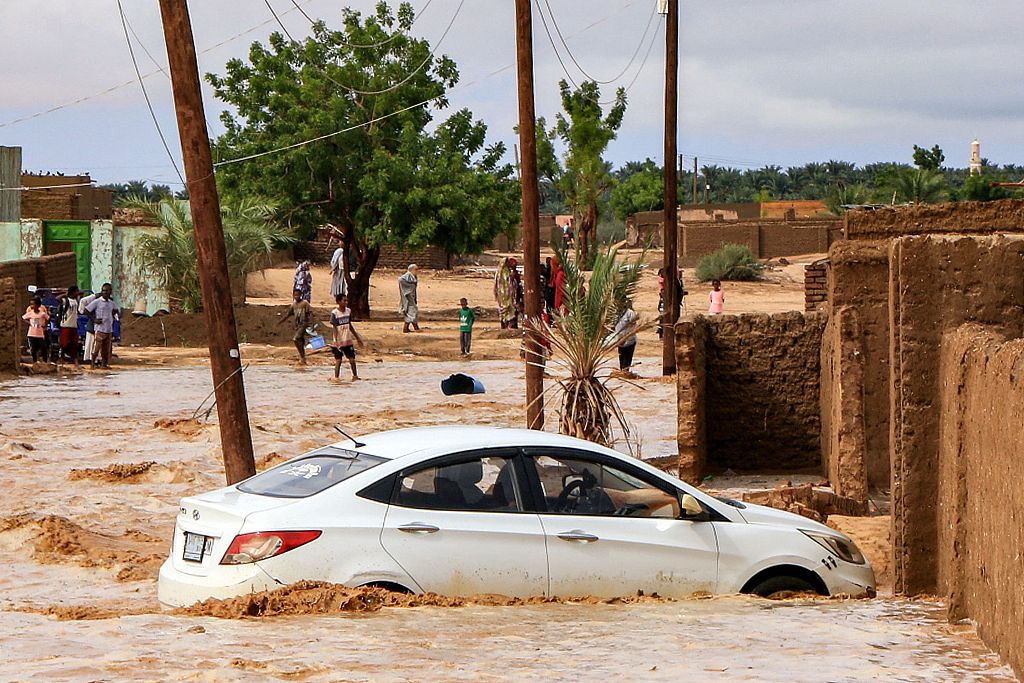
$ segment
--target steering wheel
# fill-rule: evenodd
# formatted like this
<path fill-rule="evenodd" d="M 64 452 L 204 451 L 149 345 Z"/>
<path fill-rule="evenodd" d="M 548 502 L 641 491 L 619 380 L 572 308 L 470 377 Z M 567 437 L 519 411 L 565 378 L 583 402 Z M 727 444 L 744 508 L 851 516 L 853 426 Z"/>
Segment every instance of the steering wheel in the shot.
<path fill-rule="evenodd" d="M 640 511 L 649 509 L 648 505 L 644 503 L 625 503 L 622 507 L 617 509 L 613 514 L 616 516 L 628 516 Z"/>
<path fill-rule="evenodd" d="M 554 511 L 559 512 L 574 512 L 585 492 L 589 487 L 588 482 L 584 479 L 577 479 L 567 483 L 559 494 L 554 505 Z"/>

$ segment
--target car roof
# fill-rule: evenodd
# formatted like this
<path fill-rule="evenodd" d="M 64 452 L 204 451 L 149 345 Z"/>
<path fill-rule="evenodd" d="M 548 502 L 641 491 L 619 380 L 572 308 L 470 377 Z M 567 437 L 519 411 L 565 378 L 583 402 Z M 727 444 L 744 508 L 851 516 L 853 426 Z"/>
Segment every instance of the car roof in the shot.
<path fill-rule="evenodd" d="M 388 459 L 398 459 L 415 453 L 434 452 L 439 454 L 484 448 L 519 446 L 555 446 L 581 448 L 609 453 L 616 453 L 594 443 L 559 434 L 527 429 L 457 425 L 440 425 L 436 426 L 408 428 L 374 433 L 357 437 L 357 441 L 365 445 L 353 447 L 351 439 L 331 444 L 336 447 L 365 453 Z"/>

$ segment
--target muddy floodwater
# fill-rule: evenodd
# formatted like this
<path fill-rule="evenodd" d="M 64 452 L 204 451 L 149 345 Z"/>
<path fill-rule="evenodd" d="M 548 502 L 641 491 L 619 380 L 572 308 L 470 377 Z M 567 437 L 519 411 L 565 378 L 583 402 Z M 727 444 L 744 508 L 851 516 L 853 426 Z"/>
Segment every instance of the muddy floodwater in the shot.
<path fill-rule="evenodd" d="M 156 602 L 156 573 L 168 547 L 179 498 L 223 483 L 216 424 L 188 419 L 212 387 L 206 366 L 191 366 L 24 378 L 0 383 L 0 469 L 5 508 L 0 514 L 0 549 L 5 557 L 0 579 L 0 680 L 90 681 L 169 680 L 447 681 L 451 680 L 1014 681 L 1013 673 L 981 643 L 970 624 L 948 625 L 941 602 L 892 599 L 768 601 L 738 596 L 676 602 L 389 608 L 371 613 L 241 619 L 177 616 L 162 612 Z M 338 438 L 331 426 L 337 422 L 353 433 L 436 423 L 522 424 L 522 365 L 504 361 L 474 362 L 468 369 L 488 387 L 486 395 L 444 398 L 438 382 L 466 364 L 389 360 L 364 364 L 361 383 L 330 384 L 326 367 L 251 366 L 245 376 L 257 459 L 263 467 Z M 674 453 L 674 385 L 654 377 L 621 387 L 621 402 L 641 433 L 644 458 Z M 647 359 L 654 376 L 657 359 Z"/>

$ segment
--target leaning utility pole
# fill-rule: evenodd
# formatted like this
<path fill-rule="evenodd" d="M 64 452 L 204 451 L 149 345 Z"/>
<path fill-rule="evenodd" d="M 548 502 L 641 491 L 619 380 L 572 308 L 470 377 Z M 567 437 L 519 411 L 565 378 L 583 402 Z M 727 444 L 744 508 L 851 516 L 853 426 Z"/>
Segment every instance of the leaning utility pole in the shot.
<path fill-rule="evenodd" d="M 663 375 L 672 375 L 676 372 L 674 326 L 678 320 L 679 300 L 677 273 L 677 237 L 678 233 L 677 216 L 677 180 L 675 164 L 677 149 L 677 92 L 678 70 L 678 0 L 667 0 L 665 82 L 664 197 L 663 232 L 664 258 L 663 263 L 664 282 L 662 327 L 663 331 Z"/>
<path fill-rule="evenodd" d="M 538 322 L 541 318 L 542 302 L 539 273 L 540 261 L 539 238 L 539 193 L 537 173 L 535 116 L 533 73 L 532 12 L 530 0 L 515 0 L 518 80 L 519 130 L 521 152 L 520 171 L 522 198 L 522 233 L 524 257 L 524 294 L 525 314 L 528 321 Z M 544 358 L 538 334 L 528 322 L 525 338 L 527 426 L 532 429 L 543 430 L 544 420 L 543 391 Z"/>
<path fill-rule="evenodd" d="M 243 382 L 221 216 L 202 98 L 194 42 L 186 0 L 159 0 L 160 6 L 194 230 L 212 376 L 215 392 L 227 484 L 232 484 L 255 474 L 252 442 Z"/>

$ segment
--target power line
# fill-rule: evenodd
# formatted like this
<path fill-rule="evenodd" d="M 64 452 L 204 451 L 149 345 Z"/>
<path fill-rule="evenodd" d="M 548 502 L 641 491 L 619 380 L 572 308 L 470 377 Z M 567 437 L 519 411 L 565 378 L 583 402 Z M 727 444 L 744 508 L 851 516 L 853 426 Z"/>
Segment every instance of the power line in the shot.
<path fill-rule="evenodd" d="M 272 14 L 274 19 L 278 25 L 282 30 L 291 42 L 296 42 L 277 14 L 269 0 L 263 0 L 266 6 Z M 297 9 L 299 7 L 296 5 Z"/>
<path fill-rule="evenodd" d="M 382 41 L 376 43 L 360 44 L 343 41 L 342 45 L 352 48 L 375 48 L 383 46 L 391 42 L 404 32 L 397 32 Z M 410 29 L 427 10 L 434 0 L 427 0 L 424 6 L 414 17 L 410 25 Z M 312 17 L 298 6 L 296 0 L 290 0 L 296 8 L 307 20 L 312 26 L 316 24 L 316 20 L 312 19 Z"/>
<path fill-rule="evenodd" d="M 128 86 L 137 83 L 135 78 L 119 83 L 97 92 L 79 97 L 75 99 L 37 112 L 0 123 L 0 128 L 12 126 L 62 110 L 111 93 Z M 206 54 L 272 23 L 274 19 L 269 19 L 240 32 L 202 50 L 199 54 Z M 142 78 L 148 78 L 163 70 L 162 69 L 144 74 Z M 281 13 L 283 15 L 295 11 L 293 8 Z M 314 0 L 302 0 L 301 4 L 308 4 Z"/>
<path fill-rule="evenodd" d="M 329 75 L 325 69 L 318 69 L 329 81 L 353 94 L 368 96 L 374 96 L 388 93 L 398 89 L 410 81 L 426 67 L 434 57 L 450 31 L 465 4 L 465 0 L 461 0 L 444 32 L 430 51 L 426 58 L 400 81 L 384 89 L 373 91 L 360 90 L 339 82 Z M 279 18 L 268 0 L 264 0 L 278 24 L 292 42 L 296 42 Z M 397 32 L 387 41 L 383 41 L 380 45 L 385 44 L 401 33 Z"/>
<path fill-rule="evenodd" d="M 29 191 L 55 189 L 59 189 L 81 187 L 91 186 L 93 182 L 85 182 L 87 183 L 64 184 L 60 185 L 40 186 L 28 187 L 30 186 L 8 187 L 4 187 L 0 186 L 0 191 L 18 191 L 22 192 Z"/>
<path fill-rule="evenodd" d="M 131 41 L 126 17 L 123 8 L 121 0 L 117 0 L 117 4 L 123 29 L 125 39 L 134 68 L 148 108 L 152 119 L 167 155 L 177 174 L 182 183 L 185 184 L 185 180 L 176 162 L 161 128 L 151 101 L 144 83 L 143 77 L 139 68 Z"/>
<path fill-rule="evenodd" d="M 562 33 L 551 6 L 549 0 L 543 0 L 556 33 L 569 58 L 577 68 L 586 78 L 599 84 L 610 84 L 620 79 L 632 65 L 643 46 L 657 9 L 657 5 L 652 5 L 651 13 L 643 33 L 627 65 L 615 76 L 607 80 L 598 79 L 587 72 L 576 58 L 572 51 L 568 46 L 566 38 Z"/>

